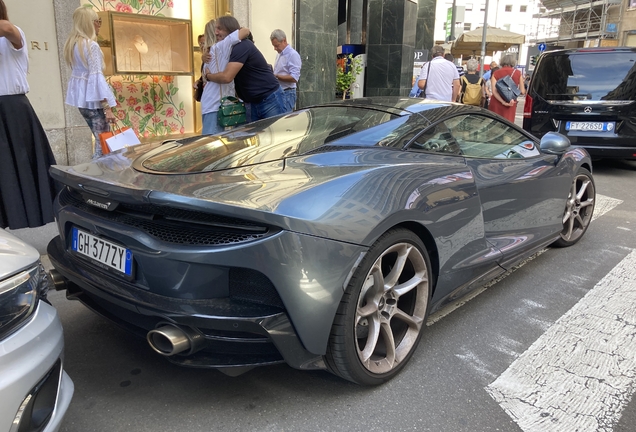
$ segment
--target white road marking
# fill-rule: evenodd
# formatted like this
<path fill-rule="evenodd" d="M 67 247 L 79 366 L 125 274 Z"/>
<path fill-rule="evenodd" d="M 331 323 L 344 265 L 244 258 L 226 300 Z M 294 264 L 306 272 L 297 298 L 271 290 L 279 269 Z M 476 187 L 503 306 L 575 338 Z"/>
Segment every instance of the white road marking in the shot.
<path fill-rule="evenodd" d="M 596 219 L 605 214 L 623 202 L 623 200 L 612 198 L 598 194 L 597 193 L 593 217 L 592 218 L 592 222 Z"/>
<path fill-rule="evenodd" d="M 483 292 L 488 288 L 499 282 L 517 269 L 536 258 L 548 250 L 547 248 L 539 251 L 521 262 L 509 270 L 483 286 L 472 291 L 465 296 L 452 303 L 445 306 L 428 317 L 426 324 L 429 327 L 462 306 Z M 598 194 L 597 193 L 595 206 L 592 221 L 593 221 L 610 211 L 624 201 L 617 199 Z"/>
<path fill-rule="evenodd" d="M 495 399 L 524 432 L 577 431 L 610 431 L 620 418 L 622 411 L 636 390 L 636 271 L 636 249 L 632 251 L 570 310 L 564 315 L 505 371 L 502 375 L 485 389 Z"/>
<path fill-rule="evenodd" d="M 455 356 L 466 363 L 476 371 L 481 374 L 492 378 L 493 380 L 496 376 L 496 374 L 489 370 L 487 363 L 480 359 L 477 354 L 476 354 L 471 351 L 464 348 L 464 352 L 461 354 L 455 354 Z"/>

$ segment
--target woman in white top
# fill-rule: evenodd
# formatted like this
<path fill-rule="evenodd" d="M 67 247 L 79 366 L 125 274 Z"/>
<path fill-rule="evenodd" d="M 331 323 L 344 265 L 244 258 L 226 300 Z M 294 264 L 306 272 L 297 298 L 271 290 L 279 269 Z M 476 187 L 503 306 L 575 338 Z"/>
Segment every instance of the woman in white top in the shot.
<path fill-rule="evenodd" d="M 232 47 L 238 43 L 243 39 L 247 38 L 250 33 L 249 28 L 242 28 L 230 34 L 225 38 L 217 42 L 215 32 L 215 20 L 211 20 L 206 25 L 204 34 L 205 36 L 205 44 L 203 48 L 203 59 L 205 63 L 203 73 L 204 87 L 201 99 L 202 125 L 202 135 L 221 133 L 224 129 L 218 125 L 217 115 L 220 105 L 220 100 L 222 97 L 235 95 L 234 85 L 233 81 L 227 84 L 219 84 L 205 80 L 206 73 L 216 73 L 224 70 L 229 61 Z"/>
<path fill-rule="evenodd" d="M 101 20 L 93 9 L 82 6 L 75 10 L 73 16 L 73 29 L 64 46 L 64 59 L 73 70 L 68 85 L 66 100 L 66 104 L 77 107 L 93 133 L 96 142 L 93 158 L 102 156 L 99 135 L 104 132 L 108 132 L 110 128 L 108 123 L 115 123 L 116 119 L 112 109 L 116 104 L 114 95 L 103 74 L 104 61 L 102 52 L 96 41 L 97 35 L 101 26 Z"/>
<path fill-rule="evenodd" d="M 28 54 L 25 35 L 22 30 L 10 22 L 4 1 L 0 0 L 0 228 L 19 229 L 29 227 L 38 227 L 54 220 L 53 211 L 53 202 L 56 191 L 55 184 L 48 174 L 49 166 L 56 163 L 44 130 L 26 95 L 30 88 L 26 78 L 28 67 Z"/>

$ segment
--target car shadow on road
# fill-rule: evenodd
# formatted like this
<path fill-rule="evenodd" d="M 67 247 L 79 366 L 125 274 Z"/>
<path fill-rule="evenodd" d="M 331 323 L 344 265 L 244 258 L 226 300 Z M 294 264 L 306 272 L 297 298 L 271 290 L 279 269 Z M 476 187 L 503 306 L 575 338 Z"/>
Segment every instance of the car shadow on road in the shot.
<path fill-rule="evenodd" d="M 600 160 L 593 161 L 593 169 L 595 173 L 611 174 L 611 172 L 616 170 L 625 171 L 636 171 L 636 161 L 620 159 L 602 159 Z"/>

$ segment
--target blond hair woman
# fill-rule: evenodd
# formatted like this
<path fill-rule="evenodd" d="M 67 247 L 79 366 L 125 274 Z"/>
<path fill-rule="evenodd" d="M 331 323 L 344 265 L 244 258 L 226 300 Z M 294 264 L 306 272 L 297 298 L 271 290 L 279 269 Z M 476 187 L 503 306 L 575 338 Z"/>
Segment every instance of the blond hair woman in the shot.
<path fill-rule="evenodd" d="M 114 123 L 116 119 L 111 108 L 116 106 L 114 95 L 103 74 L 104 61 L 102 52 L 96 41 L 101 25 L 101 20 L 93 9 L 81 6 L 75 10 L 73 16 L 73 28 L 64 46 L 64 58 L 66 62 L 72 69 L 66 96 L 66 104 L 77 107 L 89 126 L 96 140 L 95 151 L 92 158 L 103 156 L 99 142 L 99 134 L 109 131 L 109 123 Z"/>
<path fill-rule="evenodd" d="M 227 66 L 233 46 L 241 42 L 241 40 L 247 38 L 250 33 L 249 28 L 242 28 L 233 32 L 226 36 L 217 37 L 217 21 L 221 20 L 226 17 L 221 17 L 216 20 L 211 20 L 206 24 L 204 33 L 205 39 L 202 58 L 204 62 L 202 75 L 204 84 L 201 100 L 202 124 L 202 135 L 222 133 L 225 129 L 218 125 L 218 120 L 217 116 L 220 105 L 220 101 L 222 97 L 235 95 L 234 82 L 232 81 L 226 84 L 219 84 L 209 81 L 205 78 L 208 73 L 216 73 L 221 71 Z"/>

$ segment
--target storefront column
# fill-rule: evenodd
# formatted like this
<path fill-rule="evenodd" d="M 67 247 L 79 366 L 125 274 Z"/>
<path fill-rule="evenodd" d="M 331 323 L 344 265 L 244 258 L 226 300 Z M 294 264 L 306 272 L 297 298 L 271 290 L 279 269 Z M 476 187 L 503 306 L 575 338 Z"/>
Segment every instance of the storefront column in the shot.
<path fill-rule="evenodd" d="M 74 165 L 86 162 L 91 160 L 93 153 L 92 149 L 90 145 L 92 134 L 90 129 L 76 107 L 72 107 L 64 104 L 65 129 L 66 141 L 66 155 L 55 154 L 57 160 L 66 159 L 67 165 Z M 68 36 L 72 30 L 73 24 L 72 16 L 76 8 L 80 6 L 80 1 L 57 0 L 53 0 L 56 27 L 57 41 L 57 47 L 60 61 L 61 84 L 64 97 L 65 97 L 69 79 L 70 79 L 71 69 L 65 64 L 63 52 L 64 45 Z"/>
<path fill-rule="evenodd" d="M 434 44 L 434 31 L 436 8 L 437 0 L 418 0 L 417 25 L 415 49 L 421 50 L 422 49 L 426 49 L 430 50 Z"/>
<path fill-rule="evenodd" d="M 315 104 L 334 101 L 335 97 L 336 65 L 336 55 L 338 31 L 337 19 L 338 7 L 338 0 L 297 0 L 296 7 L 296 19 L 297 39 L 295 48 L 300 54 L 302 61 L 301 76 L 298 85 L 297 109 Z"/>
<path fill-rule="evenodd" d="M 418 4 L 413 0 L 368 0 L 368 7 L 367 48 L 366 96 L 407 96 L 412 86 L 413 60 L 416 30 L 417 12 Z"/>

